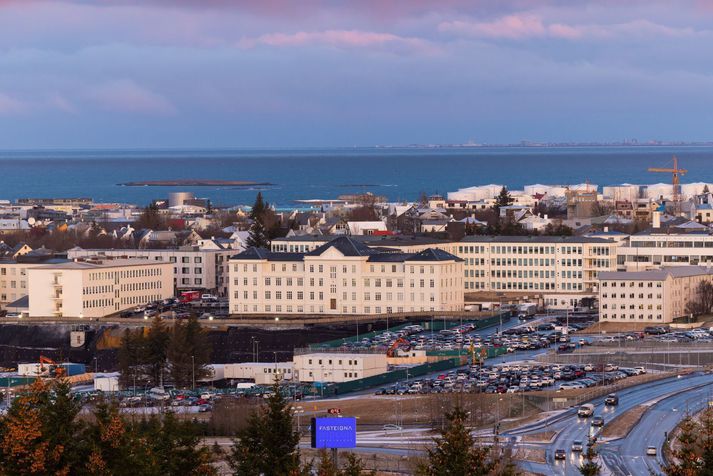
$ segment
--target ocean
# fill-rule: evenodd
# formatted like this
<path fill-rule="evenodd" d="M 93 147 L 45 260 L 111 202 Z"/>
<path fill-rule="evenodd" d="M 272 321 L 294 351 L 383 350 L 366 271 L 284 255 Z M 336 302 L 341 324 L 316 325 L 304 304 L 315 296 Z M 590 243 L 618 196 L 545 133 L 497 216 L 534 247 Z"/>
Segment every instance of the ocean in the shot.
<path fill-rule="evenodd" d="M 215 205 L 251 205 L 258 190 L 262 190 L 266 200 L 280 208 L 291 208 L 299 199 L 333 199 L 343 194 L 371 192 L 395 200 L 416 200 L 421 192 L 445 194 L 463 187 L 495 183 L 518 189 L 527 184 L 577 184 L 587 181 L 600 186 L 623 183 L 670 183 L 670 175 L 647 172 L 647 167 L 670 167 L 672 154 L 679 156 L 679 166 L 689 170 L 681 182 L 713 182 L 713 147 L 592 147 L 552 148 L 391 148 L 176 150 L 78 150 L 0 151 L 0 199 L 13 200 L 24 197 L 90 197 L 97 201 L 123 202 L 144 205 L 173 191 L 191 191 L 198 197 L 210 198 Z M 133 181 L 185 179 L 189 178 L 270 182 L 270 186 L 226 187 L 127 187 L 119 184 Z"/>

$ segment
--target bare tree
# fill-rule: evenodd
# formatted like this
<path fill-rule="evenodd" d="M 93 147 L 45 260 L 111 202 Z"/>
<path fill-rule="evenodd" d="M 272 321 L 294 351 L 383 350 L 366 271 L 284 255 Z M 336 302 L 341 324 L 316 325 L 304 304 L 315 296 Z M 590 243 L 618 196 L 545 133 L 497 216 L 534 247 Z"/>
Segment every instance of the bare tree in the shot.
<path fill-rule="evenodd" d="M 702 281 L 696 288 L 695 295 L 686 303 L 686 313 L 696 316 L 710 313 L 713 308 L 713 284 L 708 281 Z"/>

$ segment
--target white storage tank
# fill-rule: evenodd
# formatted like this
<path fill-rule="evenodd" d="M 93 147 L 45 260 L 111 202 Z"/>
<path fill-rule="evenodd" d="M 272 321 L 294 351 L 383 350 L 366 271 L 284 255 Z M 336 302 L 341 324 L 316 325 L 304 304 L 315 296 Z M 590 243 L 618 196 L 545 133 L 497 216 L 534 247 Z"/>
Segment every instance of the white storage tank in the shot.
<path fill-rule="evenodd" d="M 605 199 L 616 201 L 627 201 L 633 203 L 640 197 L 640 186 L 632 184 L 624 183 L 626 184 L 607 186 L 603 187 L 603 195 Z"/>
<path fill-rule="evenodd" d="M 662 197 L 666 199 L 672 199 L 672 184 L 658 183 L 656 184 L 651 184 L 646 186 L 644 193 L 644 197 L 651 199 L 656 200 Z"/>
<path fill-rule="evenodd" d="M 192 200 L 196 198 L 192 192 L 170 192 L 168 196 L 169 207 L 182 206 L 186 200 Z"/>

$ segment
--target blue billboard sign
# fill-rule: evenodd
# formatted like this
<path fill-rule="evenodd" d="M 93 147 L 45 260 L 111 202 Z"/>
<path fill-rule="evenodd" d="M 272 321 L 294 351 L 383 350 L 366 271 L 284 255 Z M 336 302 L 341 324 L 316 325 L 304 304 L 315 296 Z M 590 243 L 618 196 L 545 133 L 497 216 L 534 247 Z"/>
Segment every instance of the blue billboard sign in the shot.
<path fill-rule="evenodd" d="M 352 448 L 356 447 L 356 418 L 352 417 L 346 417 L 342 418 L 336 417 L 326 417 L 322 418 L 313 418 L 311 428 L 312 448 L 325 448 L 329 449 L 338 448 Z"/>

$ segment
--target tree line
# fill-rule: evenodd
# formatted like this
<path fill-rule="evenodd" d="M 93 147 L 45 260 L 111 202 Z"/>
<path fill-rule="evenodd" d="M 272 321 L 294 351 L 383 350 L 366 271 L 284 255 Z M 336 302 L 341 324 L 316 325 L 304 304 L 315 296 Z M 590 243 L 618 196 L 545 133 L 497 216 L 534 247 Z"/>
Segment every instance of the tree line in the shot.
<path fill-rule="evenodd" d="M 177 320 L 170 328 L 160 316 L 153 319 L 150 328 L 126 329 L 122 338 L 118 356 L 121 381 L 124 386 L 145 385 L 159 385 L 169 378 L 177 388 L 189 388 L 194 382 L 210 375 L 209 363 L 211 351 L 206 331 L 202 327 L 194 315 L 186 320 Z"/>

